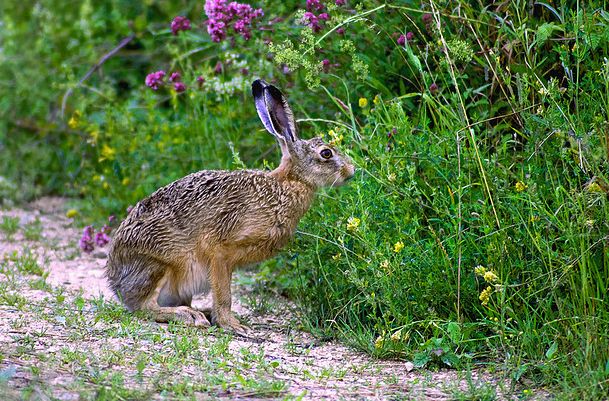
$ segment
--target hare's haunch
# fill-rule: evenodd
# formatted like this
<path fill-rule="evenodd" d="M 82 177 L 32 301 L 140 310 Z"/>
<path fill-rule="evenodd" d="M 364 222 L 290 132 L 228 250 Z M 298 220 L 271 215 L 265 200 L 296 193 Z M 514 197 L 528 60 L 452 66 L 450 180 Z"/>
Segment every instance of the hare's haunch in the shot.
<path fill-rule="evenodd" d="M 111 246 L 106 272 L 111 288 L 130 310 L 148 310 L 159 323 L 174 320 L 199 326 L 210 326 L 204 313 L 191 307 L 192 296 L 211 291 L 213 303 L 211 312 L 212 324 L 241 333 L 246 330 L 231 312 L 231 293 L 230 284 L 233 270 L 238 267 L 262 261 L 270 257 L 292 237 L 298 222 L 310 206 L 317 187 L 340 185 L 354 175 L 354 167 L 350 160 L 319 138 L 299 140 L 292 112 L 283 94 L 275 87 L 258 79 L 251 85 L 257 111 L 266 129 L 277 139 L 282 151 L 281 164 L 271 172 L 251 170 L 227 171 L 198 171 L 161 188 L 137 204 L 116 231 Z"/>

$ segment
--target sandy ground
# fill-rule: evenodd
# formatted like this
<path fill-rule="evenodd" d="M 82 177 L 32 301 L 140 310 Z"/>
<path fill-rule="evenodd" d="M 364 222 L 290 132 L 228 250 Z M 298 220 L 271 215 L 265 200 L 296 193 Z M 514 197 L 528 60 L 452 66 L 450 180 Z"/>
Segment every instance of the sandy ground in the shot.
<path fill-rule="evenodd" d="M 284 299 L 278 299 L 272 311 L 259 316 L 238 300 L 248 293 L 248 286 L 235 286 L 235 311 L 249 323 L 253 333 L 251 338 L 231 337 L 229 352 L 238 353 L 245 349 L 262 354 L 265 361 L 277 361 L 280 367 L 269 374 L 272 379 L 287 382 L 286 390 L 270 398 L 287 398 L 301 396 L 305 399 L 407 399 L 438 400 L 453 399 L 458 388 L 471 393 L 471 385 L 493 387 L 498 394 L 506 394 L 508 385 L 481 371 L 462 373 L 450 370 L 435 371 L 414 370 L 408 361 L 382 361 L 334 342 L 323 342 L 306 333 L 294 329 L 297 318 L 294 306 Z M 106 255 L 103 249 L 90 255 L 80 252 L 77 243 L 83 227 L 76 227 L 71 219 L 65 218 L 66 204 L 61 198 L 45 198 L 21 208 L 0 211 L 0 219 L 4 216 L 18 217 L 22 226 L 39 219 L 43 227 L 42 238 L 36 241 L 26 241 L 20 231 L 10 240 L 0 231 L 0 260 L 13 252 L 21 252 L 25 246 L 31 249 L 48 272 L 47 282 L 56 287 L 65 287 L 67 293 L 82 293 L 85 298 L 99 297 L 101 293 L 107 299 L 113 299 L 103 276 Z M 72 392 L 70 384 L 77 375 L 69 370 L 47 372 L 44 368 L 37 378 L 31 372 L 38 359 L 14 355 L 15 336 L 34 330 L 43 332 L 33 348 L 38 354 L 57 352 L 69 338 L 70 347 L 87 349 L 111 347 L 119 352 L 133 346 L 132 341 L 113 338 L 95 338 L 94 334 L 87 339 L 87 344 L 81 344 L 63 328 L 46 320 L 37 321 L 36 316 L 27 312 L 19 311 L 0 302 L 0 350 L 4 356 L 0 360 L 0 373 L 10 371 L 7 391 L 15 391 L 14 396 L 19 399 L 18 391 L 32 385 L 33 380 L 42 381 L 41 386 L 49 388 L 53 397 L 64 400 L 83 399 L 82 392 Z M 45 296 L 44 291 L 23 290 L 29 300 Z M 257 398 L 256 394 L 244 395 L 225 393 L 223 397 L 247 399 Z M 29 319 L 30 324 L 16 329 L 15 319 Z M 49 399 L 46 395 L 33 391 L 32 398 Z M 498 399 L 519 399 L 516 394 Z M 215 336 L 203 330 L 200 335 L 204 337 Z M 246 271 L 238 274 L 247 276 L 254 274 Z"/>

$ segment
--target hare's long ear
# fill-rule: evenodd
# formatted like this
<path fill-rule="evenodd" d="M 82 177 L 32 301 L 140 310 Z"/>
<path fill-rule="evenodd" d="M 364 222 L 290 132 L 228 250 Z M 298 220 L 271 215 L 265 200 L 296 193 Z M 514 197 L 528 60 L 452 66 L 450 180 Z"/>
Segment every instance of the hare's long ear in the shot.
<path fill-rule="evenodd" d="M 283 148 L 284 144 L 288 146 L 298 139 L 296 130 L 296 126 L 292 112 L 285 97 L 280 90 L 264 81 L 259 79 L 253 82 L 252 87 L 252 92 L 258 114 L 266 129 L 278 139 Z"/>

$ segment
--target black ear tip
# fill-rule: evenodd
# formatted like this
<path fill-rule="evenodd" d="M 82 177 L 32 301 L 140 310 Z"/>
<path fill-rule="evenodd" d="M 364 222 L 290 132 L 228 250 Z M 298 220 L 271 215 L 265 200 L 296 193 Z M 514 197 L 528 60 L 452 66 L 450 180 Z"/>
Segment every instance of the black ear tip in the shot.
<path fill-rule="evenodd" d="M 254 97 L 258 97 L 261 96 L 264 89 L 266 87 L 269 85 L 267 82 L 261 79 L 256 79 L 252 84 L 252 93 Z"/>
<path fill-rule="evenodd" d="M 282 101 L 283 97 L 283 95 L 281 91 L 276 87 L 272 85 L 268 85 L 267 89 L 268 91 L 274 99 L 278 101 Z"/>

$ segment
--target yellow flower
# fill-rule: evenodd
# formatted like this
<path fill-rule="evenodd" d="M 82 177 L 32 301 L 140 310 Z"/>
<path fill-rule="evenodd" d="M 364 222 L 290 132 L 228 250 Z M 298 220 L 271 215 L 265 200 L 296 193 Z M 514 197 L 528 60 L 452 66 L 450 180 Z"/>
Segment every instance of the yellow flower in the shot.
<path fill-rule="evenodd" d="M 379 349 L 383 347 L 384 342 L 384 338 L 382 336 L 378 336 L 376 340 L 374 345 L 376 349 Z"/>
<path fill-rule="evenodd" d="M 520 181 L 518 181 L 515 185 L 515 190 L 518 192 L 522 192 L 528 188 L 528 186 L 522 182 Z"/>
<path fill-rule="evenodd" d="M 122 182 L 121 182 L 123 186 L 125 186 L 129 185 L 130 181 L 131 180 L 127 177 L 123 178 Z"/>
<path fill-rule="evenodd" d="M 380 265 L 381 268 L 385 269 L 385 270 L 389 268 L 389 261 L 385 259 L 385 260 L 382 261 Z"/>
<path fill-rule="evenodd" d="M 77 112 L 74 112 L 68 123 L 69 128 L 74 129 L 78 127 L 80 115 L 81 115 L 79 111 L 75 111 Z"/>
<path fill-rule="evenodd" d="M 357 230 L 359 226 L 361 221 L 359 218 L 355 217 L 350 217 L 347 222 L 347 230 L 351 231 L 355 231 Z"/>
<path fill-rule="evenodd" d="M 75 209 L 69 209 L 66 213 L 66 217 L 68 218 L 72 218 L 78 215 L 78 211 Z"/>
<path fill-rule="evenodd" d="M 484 280 L 489 283 L 493 283 L 497 281 L 498 281 L 498 276 L 492 271 L 486 271 L 483 275 Z"/>
<path fill-rule="evenodd" d="M 589 185 L 586 188 L 587 191 L 593 193 L 600 193 L 604 192 L 602 188 L 598 183 L 594 182 Z"/>
<path fill-rule="evenodd" d="M 485 306 L 488 304 L 488 303 L 490 299 L 490 296 L 492 292 L 492 288 L 493 287 L 489 286 L 480 293 L 479 299 L 484 307 Z"/>
<path fill-rule="evenodd" d="M 404 247 L 404 243 L 401 241 L 399 241 L 394 244 L 393 250 L 395 253 L 399 253 Z"/>
<path fill-rule="evenodd" d="M 102 188 L 107 190 L 107 188 L 108 190 L 110 186 L 107 181 L 104 181 L 102 184 Z"/>
<path fill-rule="evenodd" d="M 530 222 L 533 223 L 534 223 L 540 220 L 540 217 L 537 215 L 532 215 L 530 218 Z"/>
<path fill-rule="evenodd" d="M 479 265 L 477 266 L 476 266 L 474 270 L 476 275 L 483 276 L 486 272 L 485 266 Z"/>
<path fill-rule="evenodd" d="M 73 118 L 72 116 L 68 122 L 68 126 L 72 129 L 73 129 L 77 128 L 78 124 L 78 120 L 73 116 Z"/>
<path fill-rule="evenodd" d="M 373 102 L 376 106 L 377 105 L 380 103 L 381 103 L 381 99 L 379 95 L 378 94 L 374 97 Z"/>
<path fill-rule="evenodd" d="M 339 260 L 341 256 L 341 253 L 338 253 L 334 255 L 333 254 L 332 259 L 335 261 Z"/>
<path fill-rule="evenodd" d="M 94 145 L 97 143 L 99 136 L 99 131 L 96 130 L 89 133 L 90 137 L 87 141 L 90 144 Z"/>
<path fill-rule="evenodd" d="M 342 134 L 337 134 L 334 130 L 330 130 L 328 133 L 331 139 L 329 143 L 332 145 L 340 145 L 340 144 L 344 138 Z"/>
<path fill-rule="evenodd" d="M 363 108 L 367 107 L 368 103 L 368 100 L 365 98 L 359 98 L 359 103 L 358 101 L 359 107 Z"/>
<path fill-rule="evenodd" d="M 101 150 L 101 156 L 99 160 L 100 162 L 106 160 L 114 160 L 116 154 L 116 150 L 106 144 L 104 144 Z"/>
<path fill-rule="evenodd" d="M 399 330 L 395 332 L 390 337 L 392 341 L 396 342 L 401 340 L 401 330 Z"/>
<path fill-rule="evenodd" d="M 389 173 L 387 176 L 388 181 L 393 182 L 396 180 L 396 174 L 394 173 Z"/>

